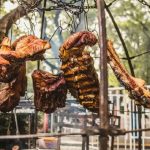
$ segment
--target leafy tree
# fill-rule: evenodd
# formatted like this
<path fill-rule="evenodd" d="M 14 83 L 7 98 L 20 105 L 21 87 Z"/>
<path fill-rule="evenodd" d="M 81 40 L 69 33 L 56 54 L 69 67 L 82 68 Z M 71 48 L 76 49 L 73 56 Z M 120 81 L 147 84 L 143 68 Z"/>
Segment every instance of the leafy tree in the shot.
<path fill-rule="evenodd" d="M 129 52 L 130 56 L 134 56 L 135 55 L 140 54 L 148 50 L 149 50 L 150 46 L 149 41 L 150 29 L 149 31 L 150 20 L 148 16 L 149 16 L 149 8 L 143 5 L 137 1 L 133 1 L 128 0 L 124 1 L 118 1 L 111 6 L 111 11 L 120 29 L 125 42 Z M 150 56 L 147 52 L 147 55 L 143 55 L 136 58 L 132 59 L 132 63 L 134 67 L 135 75 L 145 80 L 148 84 L 150 83 L 149 76 L 149 58 Z M 123 49 L 117 34 L 109 18 L 108 17 L 108 22 L 107 26 L 108 32 L 108 37 L 112 39 L 119 49 L 118 52 L 120 55 L 120 57 L 126 57 L 124 53 L 123 54 Z M 127 62 L 128 61 L 123 61 L 127 67 L 128 67 Z M 112 30 L 110 32 L 109 28 L 110 29 Z"/>

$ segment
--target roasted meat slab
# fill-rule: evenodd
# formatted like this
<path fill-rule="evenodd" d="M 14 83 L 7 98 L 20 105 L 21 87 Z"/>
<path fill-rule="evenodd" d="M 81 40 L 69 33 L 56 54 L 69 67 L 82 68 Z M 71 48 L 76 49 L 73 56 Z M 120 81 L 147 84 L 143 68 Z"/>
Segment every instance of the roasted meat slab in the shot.
<path fill-rule="evenodd" d="M 0 55 L 0 82 L 7 82 L 7 83 L 13 80 L 15 76 L 19 75 L 18 74 L 19 69 L 21 64 L 13 64 L 13 65 L 8 61 L 2 57 Z M 8 52 L 12 51 L 10 45 L 11 41 L 7 38 L 5 37 L 2 42 L 0 46 L 0 52 L 3 51 L 3 52 L 7 51 Z"/>
<path fill-rule="evenodd" d="M 19 102 L 20 98 L 20 96 L 24 96 L 26 88 L 26 84 L 27 84 L 26 80 L 25 69 L 25 64 L 23 64 L 19 69 L 18 76 L 9 83 L 1 83 L 0 92 L 0 111 L 5 112 L 7 112 L 13 110 L 13 108 L 17 106 Z"/>
<path fill-rule="evenodd" d="M 51 47 L 48 41 L 40 39 L 33 35 L 29 35 L 27 36 L 23 36 L 18 39 L 13 43 L 11 47 L 14 50 L 10 51 L 0 51 L 0 56 L 9 61 L 10 62 L 21 62 L 27 60 L 36 60 L 44 58 L 42 54 L 46 51 L 45 50 Z"/>
<path fill-rule="evenodd" d="M 39 39 L 32 35 L 28 35 L 30 36 L 23 36 L 17 40 L 12 44 L 9 38 L 5 37 L 2 41 L 0 45 L 0 95 L 0 111 L 5 112 L 12 110 L 18 103 L 20 99 L 20 96 L 24 96 L 26 89 L 27 83 L 25 62 L 29 60 L 37 60 L 42 58 L 43 56 L 42 54 L 44 53 L 46 49 L 50 48 L 50 44 L 47 41 Z"/>
<path fill-rule="evenodd" d="M 66 96 L 67 92 L 66 85 L 64 78 L 63 79 L 62 75 L 54 75 L 48 72 L 39 70 L 35 70 L 32 75 L 33 80 L 34 94 L 34 100 L 35 106 L 37 110 L 42 111 L 46 113 L 50 113 L 54 112 L 57 108 L 61 108 L 65 106 Z"/>
<path fill-rule="evenodd" d="M 116 76 L 119 81 L 129 92 L 129 96 L 136 101 L 137 104 L 142 105 L 147 108 L 150 108 L 150 92 L 145 86 L 145 81 L 141 79 L 131 76 L 120 61 L 119 57 L 116 52 L 111 41 L 108 41 L 107 44 L 107 48 L 108 62 L 110 65 Z"/>
<path fill-rule="evenodd" d="M 23 36 L 18 39 L 12 44 L 11 43 L 10 39 L 6 37 L 3 40 L 0 45 L 0 82 L 3 82 L 8 83 L 14 79 L 18 74 L 19 69 L 22 64 L 24 64 L 25 61 L 32 60 L 42 59 L 43 57 L 43 55 L 42 55 L 45 51 L 46 49 L 50 48 L 50 44 L 46 41 L 38 38 L 32 35 L 28 35 L 30 36 Z"/>
<path fill-rule="evenodd" d="M 64 42 L 60 48 L 60 57 L 62 61 L 61 71 L 62 70 L 64 74 L 64 75 L 67 85 L 67 87 L 72 95 L 78 100 L 80 104 L 84 106 L 86 108 L 94 112 L 97 112 L 98 110 L 99 89 L 99 83 L 97 74 L 95 70 L 94 65 L 93 59 L 88 51 L 87 52 L 85 46 L 92 46 L 96 44 L 97 40 L 94 34 L 90 33 L 92 32 L 82 31 L 84 32 L 79 32 L 72 35 Z"/>

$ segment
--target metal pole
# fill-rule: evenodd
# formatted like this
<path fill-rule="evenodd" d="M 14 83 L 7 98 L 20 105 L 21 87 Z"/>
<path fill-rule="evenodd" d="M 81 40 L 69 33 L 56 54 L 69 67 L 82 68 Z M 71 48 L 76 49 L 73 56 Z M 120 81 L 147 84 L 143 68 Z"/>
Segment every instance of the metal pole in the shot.
<path fill-rule="evenodd" d="M 82 150 L 87 150 L 85 148 L 86 140 L 85 135 L 82 135 Z"/>
<path fill-rule="evenodd" d="M 44 20 L 45 16 L 45 10 L 43 10 L 42 15 L 42 19 L 41 23 L 42 21 L 41 26 L 41 33 L 40 38 L 43 38 L 44 24 L 45 24 Z M 37 63 L 37 68 L 39 71 L 40 67 L 40 60 L 38 60 Z M 47 0 L 44 0 L 43 8 L 44 7 L 45 9 L 46 5 Z"/>
<path fill-rule="evenodd" d="M 100 92 L 99 101 L 99 112 L 100 124 L 100 128 L 104 129 L 103 135 L 100 135 L 99 138 L 99 149 L 102 150 L 107 150 L 108 148 L 108 130 L 109 126 L 108 105 L 108 83 L 107 66 L 107 56 L 106 39 L 106 31 L 105 14 L 105 7 L 104 0 L 97 0 L 98 15 L 99 23 L 99 37 L 100 51 L 100 89 L 99 94 Z"/>
<path fill-rule="evenodd" d="M 139 127 L 137 128 L 141 129 L 142 128 L 141 121 L 142 116 L 141 111 L 142 111 L 141 108 L 142 110 L 141 106 L 138 106 L 138 123 Z M 139 131 L 138 145 L 138 150 L 142 150 L 142 133 L 143 132 Z"/>
<path fill-rule="evenodd" d="M 89 137 L 90 136 L 86 135 L 86 150 L 89 150 Z"/>
<path fill-rule="evenodd" d="M 54 119 L 54 114 L 52 112 L 51 116 L 50 129 L 51 129 L 50 132 L 53 133 L 54 131 L 53 127 L 54 121 L 53 117 Z"/>
<path fill-rule="evenodd" d="M 82 135 L 82 150 L 89 150 L 89 136 L 87 135 Z"/>
<path fill-rule="evenodd" d="M 112 136 L 111 141 L 111 150 L 114 150 L 114 138 L 116 137 Z"/>
<path fill-rule="evenodd" d="M 37 121 L 38 117 L 38 112 L 35 108 L 34 119 L 34 129 L 33 133 L 36 134 L 37 134 L 38 120 Z M 36 139 L 34 139 L 34 145 L 36 148 Z"/>
<path fill-rule="evenodd" d="M 16 130 L 16 135 L 19 135 L 20 134 L 19 130 L 18 121 L 16 113 L 16 109 L 14 110 L 13 111 L 15 120 Z"/>
<path fill-rule="evenodd" d="M 30 113 L 28 117 L 29 125 L 29 134 L 31 134 L 31 115 Z M 28 139 L 28 149 L 32 148 L 31 147 L 31 139 Z"/>

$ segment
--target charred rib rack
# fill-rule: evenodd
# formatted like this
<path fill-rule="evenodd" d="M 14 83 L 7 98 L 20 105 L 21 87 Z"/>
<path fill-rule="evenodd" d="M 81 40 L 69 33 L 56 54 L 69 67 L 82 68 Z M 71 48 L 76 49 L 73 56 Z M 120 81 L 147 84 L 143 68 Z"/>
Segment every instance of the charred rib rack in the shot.
<path fill-rule="evenodd" d="M 63 79 L 62 75 L 54 75 L 48 72 L 43 71 L 39 70 L 35 70 L 32 75 L 33 80 L 34 94 L 34 100 L 35 106 L 37 110 L 42 111 L 46 113 L 50 113 L 54 112 L 57 108 L 60 108 L 65 107 L 66 96 L 67 92 L 66 85 L 64 78 Z"/>
<path fill-rule="evenodd" d="M 117 78 L 122 85 L 129 91 L 129 96 L 137 102 L 137 104 L 142 105 L 147 108 L 150 108 L 150 92 L 145 86 L 145 81 L 141 79 L 137 78 L 134 77 L 129 74 L 123 65 L 124 64 L 121 64 L 119 57 L 115 51 L 115 50 L 111 41 L 108 41 L 107 43 L 107 47 L 108 61 Z"/>
<path fill-rule="evenodd" d="M 92 32 L 82 31 L 84 32 L 79 32 L 72 35 L 66 40 L 60 48 L 60 57 L 62 61 L 62 64 L 61 69 L 64 73 L 64 75 L 67 85 L 67 87 L 72 95 L 78 100 L 80 104 L 84 106 L 86 108 L 94 112 L 97 112 L 98 110 L 99 89 L 99 83 L 97 74 L 95 70 L 94 65 L 93 59 L 90 55 L 90 53 L 85 50 L 86 45 L 87 46 L 92 46 L 96 44 L 97 40 L 94 34 L 90 33 Z"/>

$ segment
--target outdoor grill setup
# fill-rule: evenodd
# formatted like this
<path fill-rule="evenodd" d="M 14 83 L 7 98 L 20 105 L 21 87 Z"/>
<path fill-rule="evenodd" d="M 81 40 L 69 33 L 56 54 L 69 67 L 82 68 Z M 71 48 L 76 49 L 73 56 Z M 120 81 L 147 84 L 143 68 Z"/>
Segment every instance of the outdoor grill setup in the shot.
<path fill-rule="evenodd" d="M 0 87 L 0 107 L 1 115 L 6 115 L 11 116 L 8 120 L 8 124 L 7 135 L 0 135 L 0 143 L 4 141 L 15 140 L 21 142 L 23 139 L 27 144 L 29 149 L 36 149 L 38 144 L 40 150 L 40 142 L 44 141 L 48 148 L 61 150 L 61 140 L 68 136 L 74 137 L 78 136 L 82 139 L 80 148 L 83 150 L 107 150 L 109 149 L 114 150 L 119 148 L 145 150 L 145 144 L 142 139 L 146 132 L 150 131 L 150 127 L 146 127 L 147 121 L 142 125 L 143 117 L 146 117 L 146 110 L 149 114 L 150 102 L 150 91 L 143 79 L 135 77 L 134 68 L 132 64 L 132 57 L 130 57 L 128 49 L 115 19 L 112 14 L 110 8 L 118 0 L 114 0 L 109 3 L 103 0 L 94 0 L 89 4 L 89 0 L 37 0 L 25 1 L 19 0 L 17 8 L 11 11 L 0 19 Z M 26 16 L 31 24 L 32 21 L 28 15 L 38 12 L 41 23 L 40 31 L 38 31 L 40 38 L 32 33 L 18 36 L 14 42 L 12 42 L 13 32 L 9 32 L 13 30 L 13 25 L 22 17 Z M 106 15 L 111 20 L 125 53 L 130 71 L 127 71 L 118 53 L 114 42 L 111 41 L 107 35 L 107 28 Z M 61 21 L 55 18 L 54 21 L 58 28 L 51 32 L 51 37 L 47 33 L 49 22 L 52 24 L 48 16 L 52 11 L 57 18 L 61 11 L 70 19 L 68 23 L 65 22 L 65 28 L 62 24 L 63 16 Z M 111 70 L 122 87 L 118 89 L 109 87 L 108 82 L 108 65 L 113 70 Z M 98 31 L 94 30 L 90 30 L 88 20 L 88 14 L 90 10 L 96 10 Z M 30 131 L 26 134 L 20 134 L 19 127 L 19 121 L 17 117 L 20 114 L 26 114 L 26 127 Z M 126 146 L 122 147 L 116 144 L 115 140 L 119 141 L 119 136 L 126 137 L 125 142 Z M 11 120 L 14 116 L 16 134 L 10 134 L 11 124 Z M 129 134 L 136 137 L 134 147 L 132 144 L 133 139 L 130 140 L 130 147 L 126 142 Z M 136 0 L 139 3 L 150 8 L 150 4 L 145 1 Z M 97 141 L 98 145 L 90 144 L 90 137 L 96 137 L 91 140 Z M 62 35 L 57 38 L 59 47 L 55 44 L 55 34 Z M 80 31 L 79 26 L 83 18 L 85 25 Z M 28 88 L 29 84 L 28 77 L 33 83 L 29 86 L 33 89 L 32 93 Z M 39 131 L 43 120 L 44 133 Z M 44 119 L 38 124 L 41 117 L 41 111 L 44 115 Z M 63 32 L 68 30 L 70 33 L 69 35 Z M 93 56 L 94 51 L 99 56 Z M 57 59 L 57 63 L 50 63 Z M 63 33 L 65 38 L 61 40 Z M 27 76 L 27 68 L 29 68 L 29 72 Z M 37 31 L 32 28 L 33 33 Z M 32 68 L 34 62 L 36 67 Z M 54 57 L 50 57 L 52 53 Z M 31 66 L 27 65 L 31 62 Z M 52 50 L 57 48 L 57 51 Z M 126 101 L 124 105 L 121 104 Z M 127 126 L 128 122 L 130 127 Z M 48 65 L 48 69 L 45 69 Z"/>

